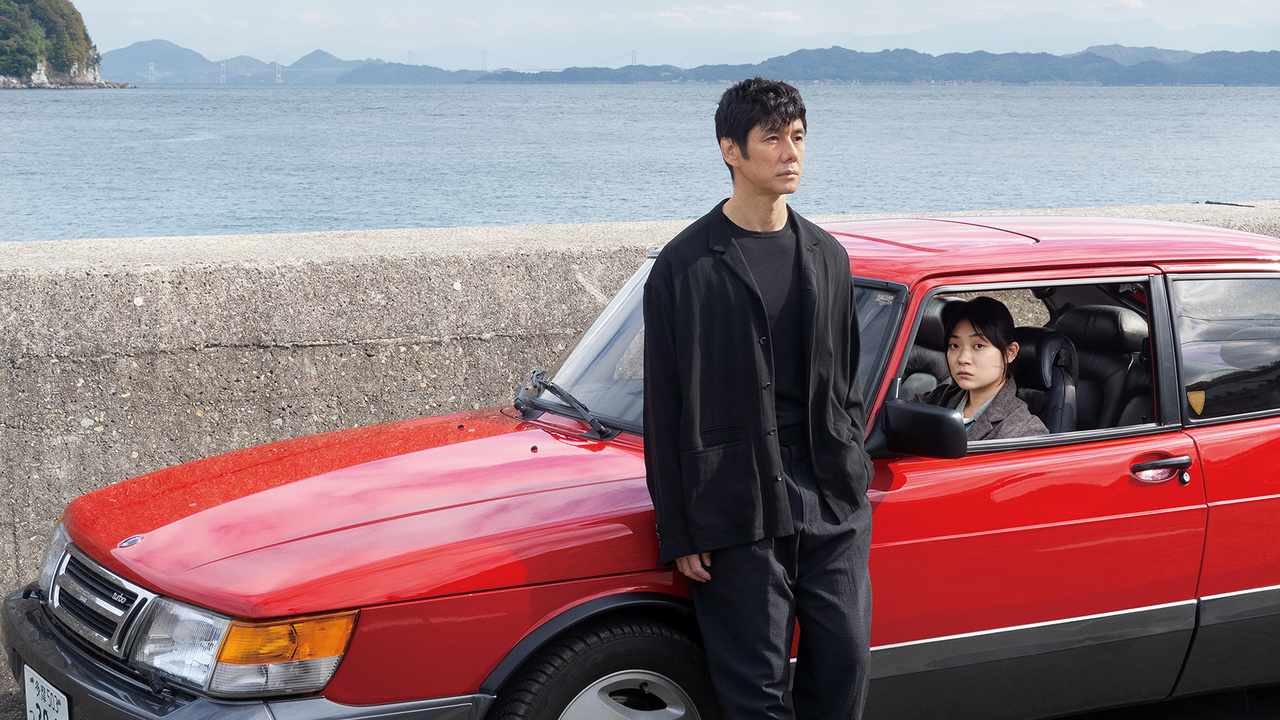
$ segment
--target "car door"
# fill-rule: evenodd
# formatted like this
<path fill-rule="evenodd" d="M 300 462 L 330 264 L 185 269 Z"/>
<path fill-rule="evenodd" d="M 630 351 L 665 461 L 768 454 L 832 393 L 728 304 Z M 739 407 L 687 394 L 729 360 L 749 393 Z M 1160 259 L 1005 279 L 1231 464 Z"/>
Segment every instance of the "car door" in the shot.
<path fill-rule="evenodd" d="M 1203 545 L 1206 510 L 1201 470 L 1194 444 L 1161 402 L 1161 416 L 1143 424 L 1012 440 L 975 442 L 965 458 L 946 460 L 902 456 L 878 459 L 871 494 L 874 510 L 872 567 L 875 607 L 870 717 L 1005 718 L 1039 717 L 1165 697 L 1172 691 L 1194 627 L 1196 586 Z M 1163 287 L 1147 274 L 1106 278 L 1058 278 L 1036 282 L 1133 284 L 1156 310 L 1150 313 L 1151 343 L 1157 353 L 1171 353 Z M 915 317 L 928 299 L 941 291 L 979 291 L 996 286 L 974 278 L 916 290 L 907 316 Z M 1170 468 L 1138 473 L 1152 463 Z"/>
<path fill-rule="evenodd" d="M 1181 272 L 1171 274 L 1169 282 L 1180 370 L 1179 397 L 1183 420 L 1203 459 L 1209 513 L 1201 584 L 1200 626 L 1176 694 L 1184 695 L 1225 687 L 1280 683 L 1280 544 L 1277 540 L 1276 519 L 1280 514 L 1280 298 L 1280 274 L 1263 265 L 1255 273 L 1241 269 L 1228 273 Z"/>

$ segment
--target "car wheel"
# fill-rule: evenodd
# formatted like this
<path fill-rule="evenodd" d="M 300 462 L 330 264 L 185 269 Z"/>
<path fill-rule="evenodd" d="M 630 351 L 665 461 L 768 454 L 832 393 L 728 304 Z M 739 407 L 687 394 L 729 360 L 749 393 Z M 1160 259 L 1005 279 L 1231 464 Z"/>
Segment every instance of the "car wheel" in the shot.
<path fill-rule="evenodd" d="M 701 648 L 682 633 L 660 623 L 640 620 L 622 621 L 571 631 L 553 641 L 520 671 L 497 698 L 490 720 L 601 720 L 611 718 L 630 720 L 718 720 L 719 712 Z"/>

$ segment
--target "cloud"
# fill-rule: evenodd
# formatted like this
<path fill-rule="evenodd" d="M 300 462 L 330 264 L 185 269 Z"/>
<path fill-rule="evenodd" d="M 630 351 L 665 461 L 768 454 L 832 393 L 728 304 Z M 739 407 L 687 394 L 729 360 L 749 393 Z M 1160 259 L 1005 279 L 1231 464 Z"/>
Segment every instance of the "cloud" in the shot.
<path fill-rule="evenodd" d="M 333 19 L 321 13 L 315 12 L 302 12 L 295 14 L 295 18 L 300 24 L 321 27 L 332 27 L 336 24 Z"/>
<path fill-rule="evenodd" d="M 1090 5 L 1086 8 L 1092 12 L 1098 12 L 1107 13 L 1113 11 L 1136 11 L 1145 12 L 1150 9 L 1149 5 L 1143 0 L 1117 0 L 1117 2 Z"/>
<path fill-rule="evenodd" d="M 779 23 L 804 23 L 803 18 L 790 10 L 766 11 L 757 11 L 746 5 L 738 4 L 730 4 L 717 7 L 703 6 L 675 6 L 636 16 L 640 19 L 648 19 L 663 22 L 675 22 L 688 26 L 699 26 L 732 27 L 758 25 L 773 25 Z"/>
<path fill-rule="evenodd" d="M 677 6 L 666 9 L 661 9 L 652 13 L 652 17 L 662 20 L 673 20 L 691 24 L 699 19 L 712 17 L 717 13 L 714 9 L 703 6 L 697 6 L 681 7 Z"/>
<path fill-rule="evenodd" d="M 774 22 L 802 23 L 804 19 L 790 11 L 779 11 L 777 12 L 764 12 L 759 14 L 759 18 Z"/>
<path fill-rule="evenodd" d="M 202 24 L 216 28 L 227 28 L 237 30 L 246 30 L 250 27 L 249 24 L 238 18 L 231 16 L 223 16 L 219 17 L 202 10 L 197 13 L 199 19 Z"/>

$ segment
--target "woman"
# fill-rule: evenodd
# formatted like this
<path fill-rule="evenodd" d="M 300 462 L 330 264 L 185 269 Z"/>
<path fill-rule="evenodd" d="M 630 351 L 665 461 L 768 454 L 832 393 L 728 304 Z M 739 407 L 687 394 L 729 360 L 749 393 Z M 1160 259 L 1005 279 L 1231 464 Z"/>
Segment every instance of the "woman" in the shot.
<path fill-rule="evenodd" d="M 1014 339 L 1014 323 L 1009 311 L 1000 301 L 984 296 L 965 302 L 950 304 L 943 309 L 943 324 L 947 339 L 947 361 L 953 384 L 940 385 L 933 391 L 916 396 L 913 400 L 956 409 L 963 415 L 969 440 L 998 439 L 1048 434 L 1048 430 L 1039 418 L 1030 413 L 1025 402 L 1018 397 L 1009 364 L 1017 357 L 1019 346 Z"/>

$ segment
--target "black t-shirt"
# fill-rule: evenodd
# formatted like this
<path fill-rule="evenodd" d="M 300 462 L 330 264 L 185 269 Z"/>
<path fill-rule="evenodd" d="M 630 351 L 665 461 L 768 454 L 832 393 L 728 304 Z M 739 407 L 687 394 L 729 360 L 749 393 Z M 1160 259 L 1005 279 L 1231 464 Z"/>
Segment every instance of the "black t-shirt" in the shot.
<path fill-rule="evenodd" d="M 802 428 L 807 424 L 807 359 L 804 341 L 800 278 L 801 266 L 798 250 L 798 239 L 791 222 L 776 232 L 754 232 L 746 230 L 729 221 L 731 235 L 743 254 L 764 304 L 768 320 L 774 364 L 774 389 L 777 420 L 779 428 L 794 426 Z"/>

